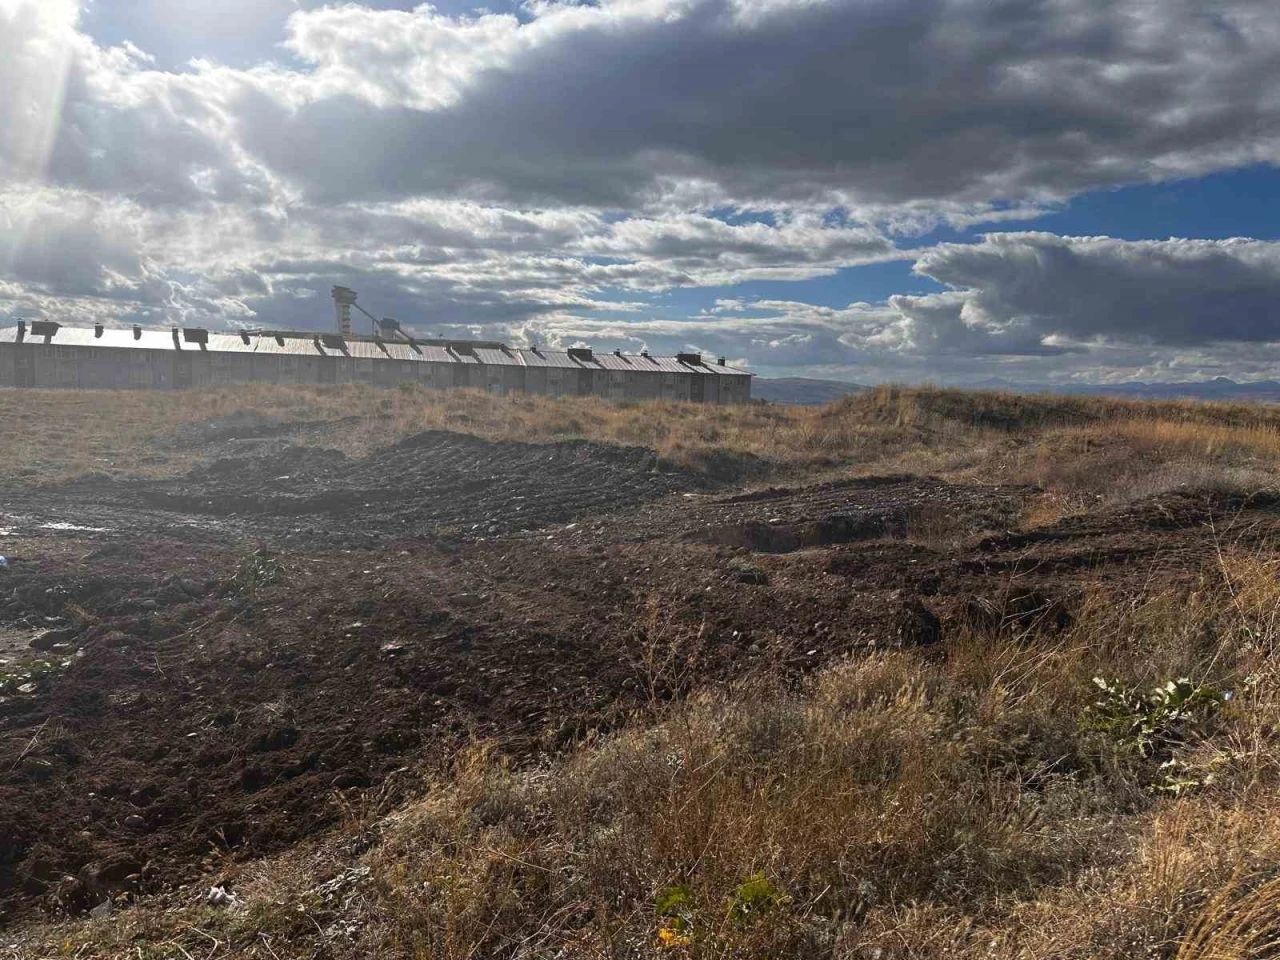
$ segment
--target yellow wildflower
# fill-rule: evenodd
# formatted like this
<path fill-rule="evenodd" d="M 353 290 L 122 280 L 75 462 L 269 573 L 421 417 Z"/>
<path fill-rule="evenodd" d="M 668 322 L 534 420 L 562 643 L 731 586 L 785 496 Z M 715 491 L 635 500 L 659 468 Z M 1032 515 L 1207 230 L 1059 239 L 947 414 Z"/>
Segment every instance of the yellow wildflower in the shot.
<path fill-rule="evenodd" d="M 691 945 L 692 940 L 689 936 L 677 929 L 668 926 L 664 926 L 659 929 L 657 934 L 659 945 L 664 948 L 671 948 L 682 947 Z"/>

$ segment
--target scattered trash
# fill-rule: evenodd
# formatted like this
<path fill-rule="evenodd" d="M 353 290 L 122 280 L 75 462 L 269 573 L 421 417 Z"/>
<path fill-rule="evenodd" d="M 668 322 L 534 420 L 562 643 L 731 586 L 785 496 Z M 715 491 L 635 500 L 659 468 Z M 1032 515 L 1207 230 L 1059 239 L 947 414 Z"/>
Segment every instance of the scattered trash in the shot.
<path fill-rule="evenodd" d="M 366 865 L 349 869 L 315 888 L 313 893 L 320 896 L 326 904 L 331 904 L 349 899 L 350 894 L 370 877 L 371 871 Z"/>
<path fill-rule="evenodd" d="M 9 564 L 8 559 L 4 556 L 0 555 L 0 567 L 7 567 Z"/>
<path fill-rule="evenodd" d="M 205 900 L 210 906 L 217 906 L 234 907 L 240 905 L 241 901 L 236 894 L 221 886 L 215 886 L 210 888 Z"/>

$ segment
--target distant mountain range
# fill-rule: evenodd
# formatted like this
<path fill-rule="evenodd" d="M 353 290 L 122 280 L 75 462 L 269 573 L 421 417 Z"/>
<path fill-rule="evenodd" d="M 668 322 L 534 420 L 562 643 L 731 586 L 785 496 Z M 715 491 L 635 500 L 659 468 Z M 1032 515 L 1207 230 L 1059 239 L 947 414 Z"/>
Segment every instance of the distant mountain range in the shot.
<path fill-rule="evenodd" d="M 848 394 L 866 390 L 865 386 L 848 382 L 802 378 L 781 378 L 773 379 L 757 377 L 753 379 L 751 391 L 754 398 L 783 404 L 816 405 L 832 402 Z"/>
<path fill-rule="evenodd" d="M 966 389 L 1007 391 L 1025 393 L 1046 393 L 1112 396 L 1126 398 L 1216 400 L 1221 401 L 1280 402 L 1280 381 L 1272 380 L 1237 382 L 1225 376 L 1205 381 L 1175 382 L 1151 382 L 1133 381 L 1110 384 L 1044 384 L 1022 383 L 993 379 L 965 385 Z M 823 404 L 866 389 L 864 385 L 846 382 L 801 378 L 755 378 L 752 388 L 753 397 L 785 404 Z"/>

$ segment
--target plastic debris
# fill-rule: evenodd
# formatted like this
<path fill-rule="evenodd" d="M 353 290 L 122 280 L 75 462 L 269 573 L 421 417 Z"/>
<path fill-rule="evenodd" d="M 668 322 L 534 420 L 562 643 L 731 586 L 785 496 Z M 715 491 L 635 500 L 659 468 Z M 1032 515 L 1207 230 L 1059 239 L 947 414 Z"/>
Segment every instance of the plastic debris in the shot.
<path fill-rule="evenodd" d="M 233 907 L 239 905 L 240 901 L 236 894 L 221 886 L 211 887 L 205 899 L 208 904 L 214 906 L 220 906 Z"/>

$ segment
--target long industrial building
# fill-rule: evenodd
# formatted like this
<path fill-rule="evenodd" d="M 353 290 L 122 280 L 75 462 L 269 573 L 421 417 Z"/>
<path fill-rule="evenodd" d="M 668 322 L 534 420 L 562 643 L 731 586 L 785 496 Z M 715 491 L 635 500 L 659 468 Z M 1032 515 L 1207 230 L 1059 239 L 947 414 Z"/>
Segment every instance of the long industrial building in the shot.
<path fill-rule="evenodd" d="M 597 352 L 587 349 L 514 348 L 498 342 L 421 339 L 405 333 L 394 321 L 383 321 L 378 335 L 352 336 L 349 321 L 333 333 L 261 331 L 215 332 L 200 328 L 149 329 L 64 326 L 52 321 L 20 322 L 0 331 L 0 386 L 63 388 L 173 388 L 246 382 L 297 384 L 363 383 L 390 387 L 407 382 L 440 389 L 469 387 L 498 394 L 529 393 L 557 396 L 596 396 L 619 400 L 648 398 L 713 403 L 744 403 L 750 399 L 751 373 L 728 365 L 723 358 L 706 361 L 697 353 L 679 353 L 675 357 Z"/>

